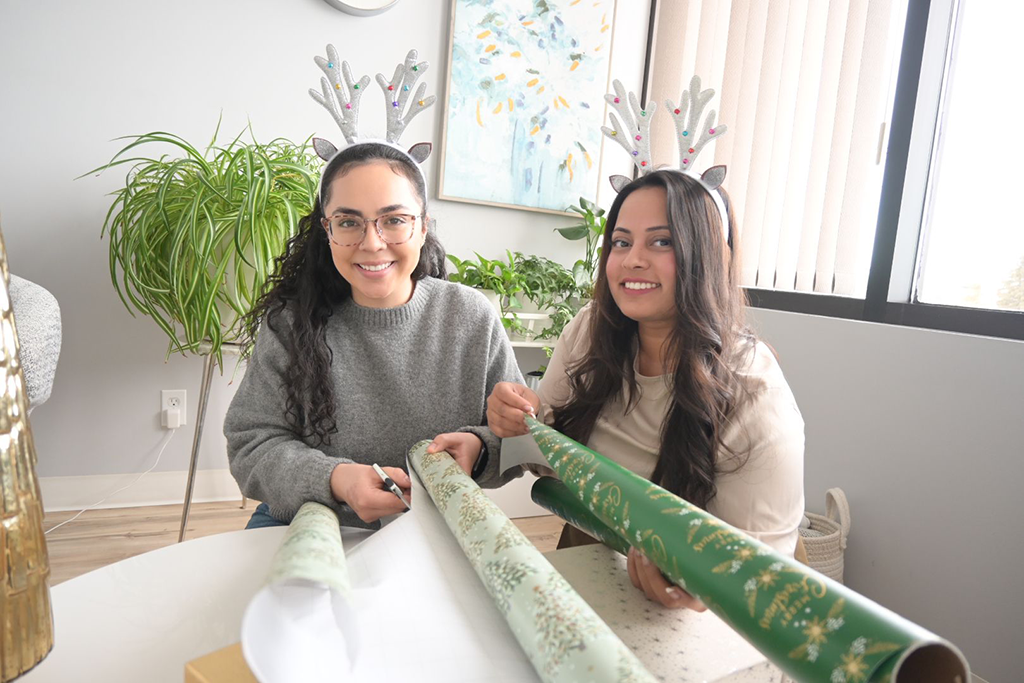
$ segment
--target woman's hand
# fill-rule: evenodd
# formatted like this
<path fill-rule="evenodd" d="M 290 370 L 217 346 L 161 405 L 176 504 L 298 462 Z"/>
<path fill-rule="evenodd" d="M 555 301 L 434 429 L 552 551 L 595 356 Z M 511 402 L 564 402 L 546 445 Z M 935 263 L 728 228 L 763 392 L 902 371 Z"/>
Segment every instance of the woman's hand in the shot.
<path fill-rule="evenodd" d="M 687 608 L 699 612 L 704 612 L 707 608 L 702 602 L 674 584 L 669 583 L 658 568 L 648 558 L 635 548 L 630 548 L 627 558 L 627 568 L 632 584 L 644 592 L 647 598 L 671 609 Z"/>
<path fill-rule="evenodd" d="M 466 432 L 448 433 L 437 435 L 427 447 L 427 453 L 435 453 L 441 451 L 447 451 L 467 474 L 471 476 L 483 448 L 483 441 L 474 434 Z"/>
<path fill-rule="evenodd" d="M 500 438 L 505 438 L 527 434 L 528 430 L 525 421 L 525 414 L 535 415 L 540 408 L 540 399 L 534 391 L 523 385 L 507 382 L 497 383 L 487 401 L 487 418 L 488 426 L 494 434 Z"/>
<path fill-rule="evenodd" d="M 331 492 L 335 499 L 350 506 L 360 519 L 366 523 L 374 522 L 385 516 L 404 512 L 406 507 L 386 486 L 371 466 L 354 463 L 343 463 L 336 466 L 332 471 L 330 479 Z M 406 501 L 411 503 L 411 481 L 407 473 L 400 468 L 390 467 L 382 467 L 383 471 L 402 489 Z"/>

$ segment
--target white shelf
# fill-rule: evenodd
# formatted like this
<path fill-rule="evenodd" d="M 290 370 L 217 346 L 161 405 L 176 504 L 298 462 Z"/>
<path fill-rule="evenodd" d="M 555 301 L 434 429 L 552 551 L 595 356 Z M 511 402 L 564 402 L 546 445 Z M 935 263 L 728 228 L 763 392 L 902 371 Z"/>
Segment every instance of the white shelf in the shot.
<path fill-rule="evenodd" d="M 511 340 L 511 346 L 515 348 L 537 348 L 554 347 L 554 340 L 536 341 L 531 340 L 527 341 L 523 340 Z"/>
<path fill-rule="evenodd" d="M 534 321 L 546 321 L 550 320 L 550 314 L 548 313 L 509 311 L 503 316 L 510 319 L 515 316 L 521 320 Z"/>

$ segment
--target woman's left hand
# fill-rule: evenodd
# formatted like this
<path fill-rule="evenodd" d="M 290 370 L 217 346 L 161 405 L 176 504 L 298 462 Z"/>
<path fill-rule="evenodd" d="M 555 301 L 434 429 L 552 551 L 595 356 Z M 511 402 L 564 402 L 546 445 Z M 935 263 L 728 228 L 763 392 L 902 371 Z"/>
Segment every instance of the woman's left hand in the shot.
<path fill-rule="evenodd" d="M 470 477 L 482 451 L 483 443 L 481 439 L 474 434 L 466 432 L 440 434 L 434 438 L 427 448 L 427 453 L 435 453 L 441 451 L 447 451 L 466 473 Z"/>
<path fill-rule="evenodd" d="M 674 584 L 669 583 L 655 564 L 635 548 L 630 548 L 627 558 L 627 569 L 633 585 L 644 592 L 649 599 L 671 609 L 687 608 L 699 612 L 704 612 L 707 608 L 702 602 Z"/>

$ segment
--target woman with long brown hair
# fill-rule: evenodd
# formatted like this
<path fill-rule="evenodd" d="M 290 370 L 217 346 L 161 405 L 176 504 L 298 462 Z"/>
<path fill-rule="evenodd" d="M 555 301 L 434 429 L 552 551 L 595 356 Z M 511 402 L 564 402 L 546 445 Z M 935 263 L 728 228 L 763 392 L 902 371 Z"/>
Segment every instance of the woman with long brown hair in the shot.
<path fill-rule="evenodd" d="M 497 313 L 479 292 L 445 280 L 445 253 L 429 218 L 425 181 L 413 158 L 393 144 L 363 141 L 338 151 L 322 171 L 322 192 L 281 258 L 268 288 L 249 317 L 246 340 L 252 355 L 224 422 L 231 471 L 244 495 L 261 501 L 247 528 L 287 525 L 304 502 L 315 501 L 334 509 L 342 525 L 377 529 L 382 518 L 402 512 L 407 505 L 385 487 L 372 465 L 379 462 L 386 474 L 409 495 L 411 482 L 404 468 L 407 450 L 420 440 L 433 439 L 435 450 L 444 449 L 483 486 L 501 485 L 497 458 L 488 459 L 488 444 L 497 451 L 499 442 L 483 423 L 486 396 L 499 381 L 522 379 Z"/>
<path fill-rule="evenodd" d="M 738 262 L 727 196 L 719 189 L 725 207 L 719 207 L 703 182 L 675 169 L 645 174 L 621 189 L 609 212 L 593 299 L 563 331 L 537 393 L 517 383 L 498 383 L 488 400 L 488 425 L 498 437 L 526 434 L 524 415 L 530 412 L 569 436 L 786 553 L 794 554 L 803 512 L 803 420 L 771 348 L 758 340 L 744 323 L 744 296 L 736 281 Z M 627 559 L 631 580 L 649 597 L 669 607 L 703 608 L 698 601 L 666 581 L 655 566 L 634 550 Z M 579 544 L 582 533 L 566 524 L 560 546 Z"/>

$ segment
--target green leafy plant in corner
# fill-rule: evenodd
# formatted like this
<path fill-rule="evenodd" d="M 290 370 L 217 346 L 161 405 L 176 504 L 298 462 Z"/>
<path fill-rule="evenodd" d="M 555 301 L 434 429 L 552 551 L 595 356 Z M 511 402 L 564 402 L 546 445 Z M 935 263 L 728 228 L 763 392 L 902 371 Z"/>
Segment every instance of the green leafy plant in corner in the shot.
<path fill-rule="evenodd" d="M 526 256 L 516 251 L 515 256 L 524 294 L 541 310 L 549 313 L 552 324 L 534 335 L 535 340 L 555 339 L 560 335 L 563 328 L 575 315 L 581 307 L 586 293 L 579 287 L 573 271 L 545 257 L 537 256 Z"/>
<path fill-rule="evenodd" d="M 516 295 L 523 291 L 521 279 L 516 269 L 516 260 L 512 253 L 506 249 L 507 261 L 500 259 L 490 260 L 475 252 L 476 260 L 462 259 L 450 254 L 447 257 L 455 267 L 456 271 L 448 276 L 450 280 L 472 287 L 493 292 L 497 295 L 503 325 L 511 333 L 522 334 L 526 332 L 514 311 L 521 308 L 521 302 Z"/>
<path fill-rule="evenodd" d="M 562 299 L 575 293 L 575 279 L 572 272 L 560 264 L 545 257 L 533 255 L 525 255 L 520 252 L 515 252 L 514 259 L 523 294 L 541 310 L 549 308 Z"/>
<path fill-rule="evenodd" d="M 168 352 L 214 353 L 220 363 L 222 344 L 240 339 L 240 318 L 250 311 L 273 270 L 275 258 L 284 252 L 288 240 L 297 233 L 299 219 L 310 211 L 317 192 L 320 163 L 307 141 L 298 145 L 280 137 L 265 144 L 256 141 L 249 126 L 251 142 L 241 140 L 245 130 L 224 147 L 216 144 L 220 121 L 211 141 L 203 152 L 179 136 L 161 131 L 118 139 L 130 141 L 110 161 L 89 174 L 128 164 L 124 187 L 116 191 L 100 236 L 109 236 L 109 266 L 113 285 L 129 313 L 151 316 L 169 338 Z M 170 150 L 159 156 L 138 156 L 142 149 Z"/>
<path fill-rule="evenodd" d="M 585 198 L 581 198 L 578 206 L 567 208 L 580 216 L 580 223 L 564 228 L 555 229 L 566 239 L 585 241 L 584 257 L 576 261 L 571 269 L 545 257 L 506 251 L 506 259 L 490 260 L 476 253 L 476 260 L 463 260 L 453 255 L 447 256 L 457 270 L 449 277 L 453 281 L 496 293 L 505 326 L 510 332 L 532 337 L 537 340 L 553 340 L 558 338 L 564 327 L 591 298 L 600 257 L 600 245 L 606 226 L 605 210 Z M 550 314 L 551 324 L 539 332 L 530 333 L 522 325 L 517 313 L 521 306 L 518 294 L 531 301 L 540 309 Z"/>
<path fill-rule="evenodd" d="M 567 211 L 571 211 L 580 215 L 580 222 L 573 226 L 555 229 L 565 238 L 571 240 L 585 240 L 585 251 L 584 258 L 577 260 L 572 269 L 578 288 L 586 293 L 586 298 L 590 298 L 600 258 L 600 244 L 606 228 L 607 221 L 605 210 L 585 198 L 580 198 L 579 205 L 567 207 Z"/>

